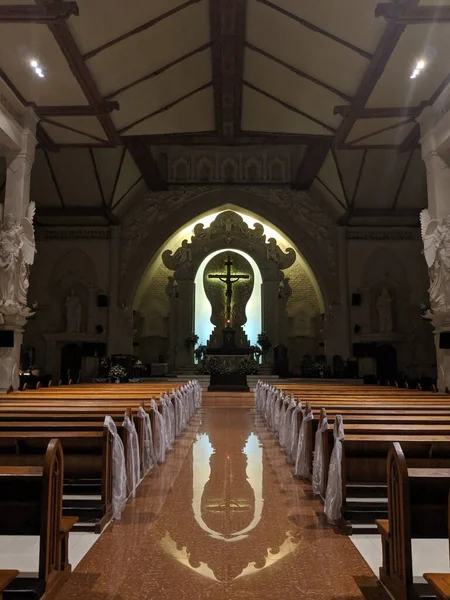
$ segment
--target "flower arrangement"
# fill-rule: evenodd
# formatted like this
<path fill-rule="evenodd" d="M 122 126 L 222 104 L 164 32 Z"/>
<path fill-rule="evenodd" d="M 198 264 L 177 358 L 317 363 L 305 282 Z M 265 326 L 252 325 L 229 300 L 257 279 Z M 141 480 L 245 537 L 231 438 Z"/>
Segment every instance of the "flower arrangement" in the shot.
<path fill-rule="evenodd" d="M 144 372 L 146 371 L 146 368 L 142 361 L 138 359 L 138 360 L 135 361 L 134 365 L 134 369 Z"/>
<path fill-rule="evenodd" d="M 109 372 L 109 376 L 113 379 L 118 380 L 123 379 L 127 377 L 127 371 L 123 366 L 119 365 L 115 365 L 113 366 L 112 366 Z"/>
<path fill-rule="evenodd" d="M 187 350 L 189 350 L 197 345 L 199 338 L 195 333 L 193 333 L 187 337 L 184 342 L 184 344 Z"/>
<path fill-rule="evenodd" d="M 266 332 L 261 332 L 263 333 L 258 334 L 257 340 L 257 344 L 260 346 L 263 355 L 267 354 L 271 348 L 272 347 L 272 343 L 268 337 Z"/>
<path fill-rule="evenodd" d="M 199 363 L 202 359 L 203 359 L 206 354 L 207 345 L 201 345 L 196 348 L 194 352 L 195 357 Z"/>
<path fill-rule="evenodd" d="M 214 356 L 208 356 L 202 360 L 199 366 L 199 374 L 220 375 L 251 375 L 258 374 L 258 365 L 255 360 L 248 356 L 244 357 L 234 364 L 230 366 L 225 365 L 221 360 Z"/>

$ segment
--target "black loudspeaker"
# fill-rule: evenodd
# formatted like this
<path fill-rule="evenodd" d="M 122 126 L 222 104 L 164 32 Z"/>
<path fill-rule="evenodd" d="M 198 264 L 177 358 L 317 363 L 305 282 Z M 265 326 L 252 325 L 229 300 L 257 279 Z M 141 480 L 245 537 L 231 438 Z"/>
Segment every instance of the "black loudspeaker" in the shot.
<path fill-rule="evenodd" d="M 371 343 L 353 343 L 353 356 L 359 358 L 374 357 L 376 354 L 376 345 Z"/>
<path fill-rule="evenodd" d="M 96 329 L 96 333 L 99 334 L 103 333 L 104 329 L 102 325 L 97 325 L 95 329 Z"/>
<path fill-rule="evenodd" d="M 450 331 L 446 331 L 448 332 L 440 332 L 439 348 L 442 349 L 450 349 Z"/>
<path fill-rule="evenodd" d="M 107 307 L 108 305 L 108 299 L 107 295 L 102 294 L 97 296 L 97 306 L 100 307 Z"/>
<path fill-rule="evenodd" d="M 361 294 L 357 293 L 353 293 L 352 296 L 352 306 L 360 306 L 361 304 Z"/>
<path fill-rule="evenodd" d="M 14 331 L 12 330 L 0 330 L 0 347 L 14 347 Z"/>
<path fill-rule="evenodd" d="M 354 333 L 359 334 L 361 330 L 361 326 L 360 326 L 356 324 L 354 327 Z"/>

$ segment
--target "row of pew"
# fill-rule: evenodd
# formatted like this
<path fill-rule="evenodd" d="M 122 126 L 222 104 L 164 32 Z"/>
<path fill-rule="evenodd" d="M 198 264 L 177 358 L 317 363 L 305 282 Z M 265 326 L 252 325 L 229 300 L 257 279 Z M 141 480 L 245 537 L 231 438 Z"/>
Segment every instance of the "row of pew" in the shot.
<path fill-rule="evenodd" d="M 99 534 L 111 519 L 119 519 L 128 499 L 134 496 L 142 478 L 158 465 L 164 462 L 177 437 L 183 433 L 191 419 L 201 405 L 201 388 L 197 381 L 190 381 L 169 393 L 163 389 L 163 384 L 79 385 L 12 393 L 0 397 L 0 535 L 17 536 L 38 535 L 40 539 L 38 572 L 35 577 L 21 577 L 18 570 L 0 571 L 0 598 L 20 600 L 51 600 L 71 573 L 68 552 L 69 531 L 92 531 Z"/>
<path fill-rule="evenodd" d="M 448 395 L 374 386 L 357 387 L 337 385 L 291 384 L 279 389 L 260 381 L 255 390 L 255 406 L 284 451 L 296 477 L 311 482 L 313 493 L 323 499 L 325 515 L 332 524 L 342 527 L 349 533 L 380 532 L 382 537 L 383 565 L 380 571 L 380 579 L 396 600 L 408 600 L 430 591 L 414 585 L 412 566 L 412 538 L 449 538 L 450 446 L 450 403 Z M 441 598 L 447 598 L 437 586 L 448 580 L 446 575 L 426 574 L 426 578 Z"/>

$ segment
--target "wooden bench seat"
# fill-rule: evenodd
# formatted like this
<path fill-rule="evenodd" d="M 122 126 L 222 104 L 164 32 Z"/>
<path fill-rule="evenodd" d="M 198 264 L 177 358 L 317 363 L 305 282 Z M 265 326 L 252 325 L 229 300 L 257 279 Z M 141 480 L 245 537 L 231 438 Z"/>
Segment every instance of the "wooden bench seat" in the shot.
<path fill-rule="evenodd" d="M 64 550 L 68 545 L 68 536 L 74 520 L 65 523 L 63 528 L 62 507 L 62 499 L 64 468 L 64 459 L 62 447 L 58 440 L 50 439 L 45 452 L 41 457 L 41 465 L 3 466 L 0 456 L 0 535 L 40 535 L 38 570 L 35 578 L 11 577 L 3 592 L 4 600 L 12 600 L 26 597 L 47 600 L 53 598 L 70 575 L 71 568 Z"/>
<path fill-rule="evenodd" d="M 6 587 L 18 576 L 19 572 L 18 570 L 0 570 L 0 600 L 3 600 L 3 592 Z"/>
<path fill-rule="evenodd" d="M 438 600 L 450 600 L 450 573 L 425 573 L 424 578 L 426 579 L 433 591 L 436 595 Z"/>
<path fill-rule="evenodd" d="M 64 501 L 64 515 L 70 517 L 79 517 L 80 522 L 74 528 L 79 531 L 93 531 L 99 534 L 112 517 L 112 437 L 107 428 L 102 427 L 95 431 L 63 431 L 59 430 L 43 431 L 16 431 L 0 432 L 0 461 L 4 466 L 19 467 L 23 465 L 32 466 L 39 466 L 50 439 L 57 437 L 60 441 L 64 450 L 65 464 L 64 495 L 75 496 L 86 496 L 85 501 L 81 500 L 77 502 Z M 88 498 L 97 495 L 98 499 Z"/>
<path fill-rule="evenodd" d="M 390 447 L 386 465 L 388 498 L 388 525 L 383 521 L 376 522 L 382 536 L 383 564 L 380 570 L 380 579 L 396 600 L 411 600 L 427 590 L 413 584 L 412 549 L 412 539 L 419 538 L 432 539 L 449 538 L 448 501 L 450 489 L 450 467 L 438 468 L 432 458 L 422 458 L 418 461 L 417 456 L 409 457 L 404 451 L 404 445 L 397 442 Z"/>

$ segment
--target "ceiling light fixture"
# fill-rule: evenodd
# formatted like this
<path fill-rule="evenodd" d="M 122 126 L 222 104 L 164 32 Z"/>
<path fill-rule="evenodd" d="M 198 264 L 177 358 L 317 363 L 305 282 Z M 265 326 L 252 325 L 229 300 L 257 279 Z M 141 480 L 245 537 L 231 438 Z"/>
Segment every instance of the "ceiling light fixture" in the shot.
<path fill-rule="evenodd" d="M 426 64 L 424 60 L 419 60 L 416 64 L 414 69 L 411 75 L 410 74 L 410 79 L 415 79 L 422 71 L 425 68 Z"/>
<path fill-rule="evenodd" d="M 37 60 L 33 59 L 30 61 L 30 65 L 37 75 L 41 78 L 45 77 L 44 76 L 44 73 L 42 68 L 38 62 Z"/>

